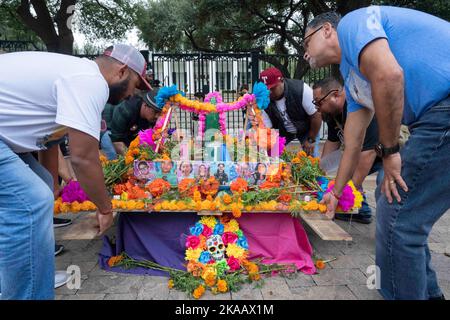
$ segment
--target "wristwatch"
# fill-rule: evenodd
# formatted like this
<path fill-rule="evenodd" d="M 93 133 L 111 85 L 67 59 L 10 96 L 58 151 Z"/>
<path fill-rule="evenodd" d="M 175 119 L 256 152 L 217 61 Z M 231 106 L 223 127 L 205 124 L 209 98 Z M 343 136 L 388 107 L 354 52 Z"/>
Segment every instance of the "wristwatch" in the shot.
<path fill-rule="evenodd" d="M 388 156 L 396 153 L 399 152 L 400 148 L 400 145 L 398 144 L 393 147 L 385 147 L 383 144 L 379 143 L 374 147 L 376 153 L 380 158 L 384 158 Z"/>
<path fill-rule="evenodd" d="M 307 140 L 310 144 L 312 144 L 316 142 L 316 140 L 314 138 L 308 137 Z"/>

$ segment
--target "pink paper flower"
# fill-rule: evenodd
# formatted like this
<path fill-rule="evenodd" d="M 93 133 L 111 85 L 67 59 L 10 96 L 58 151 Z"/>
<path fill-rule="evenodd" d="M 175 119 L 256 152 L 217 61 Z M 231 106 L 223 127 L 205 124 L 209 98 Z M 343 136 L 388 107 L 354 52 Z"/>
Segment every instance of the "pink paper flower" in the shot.
<path fill-rule="evenodd" d="M 240 264 L 239 260 L 232 256 L 231 256 L 227 259 L 227 263 L 230 268 L 230 271 L 236 271 L 240 269 Z"/>
<path fill-rule="evenodd" d="M 212 234 L 213 233 L 211 228 L 205 225 L 204 226 L 203 230 L 202 235 L 206 237 L 210 237 Z"/>
<path fill-rule="evenodd" d="M 196 236 L 190 235 L 192 236 L 188 236 L 186 240 L 186 247 L 189 248 L 195 249 L 199 246 L 200 242 L 200 240 L 198 236 Z"/>
<path fill-rule="evenodd" d="M 222 103 L 222 97 L 220 93 L 220 92 L 215 91 L 207 94 L 204 100 L 205 103 L 209 103 L 214 97 L 216 105 L 217 104 L 220 103 Z"/>
<path fill-rule="evenodd" d="M 149 146 L 154 150 L 156 149 L 156 145 L 154 141 L 152 136 L 153 134 L 153 129 L 151 128 L 144 131 L 140 131 L 138 135 L 139 135 L 139 139 L 140 145 L 145 145 L 145 144 Z"/>
<path fill-rule="evenodd" d="M 225 232 L 222 236 L 222 240 L 225 246 L 226 245 L 233 243 L 236 243 L 238 239 L 238 237 L 235 233 L 229 232 Z"/>
<path fill-rule="evenodd" d="M 346 212 L 352 209 L 354 205 L 355 196 L 352 189 L 349 185 L 346 185 L 343 189 L 342 194 L 338 202 L 338 206 L 342 209 L 342 211 Z M 326 192 L 330 192 L 333 189 L 334 185 L 334 181 L 331 181 L 328 186 L 328 188 Z"/>

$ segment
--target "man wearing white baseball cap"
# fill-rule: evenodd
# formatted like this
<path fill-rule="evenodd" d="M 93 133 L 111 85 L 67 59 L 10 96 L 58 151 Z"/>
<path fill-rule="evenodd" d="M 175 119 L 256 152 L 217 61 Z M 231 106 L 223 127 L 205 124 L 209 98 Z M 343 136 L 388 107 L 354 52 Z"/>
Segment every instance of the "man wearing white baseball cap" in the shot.
<path fill-rule="evenodd" d="M 78 180 L 90 199 L 97 207 L 98 230 L 101 235 L 113 224 L 111 201 L 106 189 L 98 150 L 102 110 L 107 102 L 115 104 L 134 94 L 135 89 L 151 89 L 145 78 L 146 61 L 140 52 L 131 46 L 119 44 L 107 49 L 104 54 L 93 61 L 60 54 L 41 52 L 19 52 L 0 55 L 0 163 L 0 288 L 3 299 L 54 299 L 54 238 L 52 221 L 53 207 L 52 176 L 31 156 L 30 152 L 39 151 L 46 154 L 46 158 L 57 162 L 58 156 L 57 141 L 65 134 L 69 135 L 72 164 Z M 52 167 L 53 163 L 47 163 L 44 167 Z"/>

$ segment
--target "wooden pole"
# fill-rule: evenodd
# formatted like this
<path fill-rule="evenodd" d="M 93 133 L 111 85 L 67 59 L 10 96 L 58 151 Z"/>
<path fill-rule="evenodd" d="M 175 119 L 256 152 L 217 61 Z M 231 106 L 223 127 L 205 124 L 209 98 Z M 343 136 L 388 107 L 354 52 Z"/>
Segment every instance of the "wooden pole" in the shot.
<path fill-rule="evenodd" d="M 173 107 L 171 106 L 168 111 L 162 128 L 161 133 L 161 137 L 158 141 L 155 151 L 157 153 L 158 153 L 160 146 L 161 143 L 163 138 L 163 134 L 166 129 L 169 119 L 170 119 Z"/>

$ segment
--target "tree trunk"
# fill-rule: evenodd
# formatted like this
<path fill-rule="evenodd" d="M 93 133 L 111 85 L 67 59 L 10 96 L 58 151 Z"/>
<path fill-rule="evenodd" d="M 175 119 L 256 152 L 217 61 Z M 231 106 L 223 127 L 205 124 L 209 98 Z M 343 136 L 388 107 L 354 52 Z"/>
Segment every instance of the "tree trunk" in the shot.
<path fill-rule="evenodd" d="M 52 18 L 45 0 L 33 0 L 29 1 L 25 0 L 21 0 L 21 4 L 16 11 L 18 15 L 26 26 L 36 34 L 45 44 L 49 52 L 54 52 L 73 55 L 73 45 L 74 39 L 72 30 L 68 25 L 68 20 L 74 11 L 68 9 L 75 4 L 77 0 L 62 0 L 61 3 L 60 8 L 54 20 Z M 32 5 L 37 17 L 33 17 L 30 12 L 31 6 Z M 55 22 L 58 28 L 58 34 L 55 28 Z"/>

